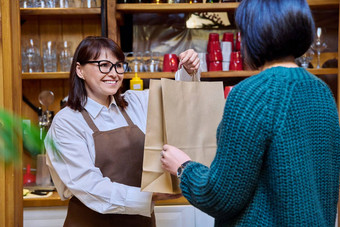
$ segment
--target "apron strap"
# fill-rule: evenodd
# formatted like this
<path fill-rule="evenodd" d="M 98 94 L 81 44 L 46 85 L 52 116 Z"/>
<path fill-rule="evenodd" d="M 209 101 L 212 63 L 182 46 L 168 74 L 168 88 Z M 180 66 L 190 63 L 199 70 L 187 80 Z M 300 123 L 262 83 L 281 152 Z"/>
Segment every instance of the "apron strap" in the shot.
<path fill-rule="evenodd" d="M 91 118 L 88 113 L 84 108 L 81 112 L 82 115 L 89 126 L 93 131 L 94 132 L 100 131 L 98 129 Z"/>
<path fill-rule="evenodd" d="M 120 110 L 123 116 L 127 122 L 129 126 L 133 126 L 134 124 L 130 118 L 127 114 L 125 110 L 123 108 L 119 107 Z"/>

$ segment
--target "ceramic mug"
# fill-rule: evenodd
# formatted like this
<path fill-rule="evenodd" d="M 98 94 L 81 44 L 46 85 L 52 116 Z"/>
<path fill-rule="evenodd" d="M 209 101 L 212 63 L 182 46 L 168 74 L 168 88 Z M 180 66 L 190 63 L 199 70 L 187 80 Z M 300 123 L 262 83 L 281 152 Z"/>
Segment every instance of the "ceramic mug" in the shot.
<path fill-rule="evenodd" d="M 178 58 L 176 54 L 166 54 L 164 55 L 163 64 L 163 71 L 166 72 L 176 72 L 178 68 Z"/>

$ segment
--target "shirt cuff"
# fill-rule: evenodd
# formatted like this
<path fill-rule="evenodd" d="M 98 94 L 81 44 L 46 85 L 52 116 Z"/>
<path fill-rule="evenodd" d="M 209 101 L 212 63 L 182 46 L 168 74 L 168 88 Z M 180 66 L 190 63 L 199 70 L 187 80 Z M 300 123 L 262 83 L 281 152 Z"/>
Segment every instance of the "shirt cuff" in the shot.
<path fill-rule="evenodd" d="M 151 217 L 152 208 L 151 204 L 152 198 L 152 193 L 150 192 L 141 192 L 141 189 L 137 187 L 129 187 L 126 194 L 125 205 L 125 214 L 135 214 L 144 216 L 149 217 Z"/>
<path fill-rule="evenodd" d="M 183 66 L 181 69 L 176 72 L 175 76 L 175 80 L 186 81 L 200 81 L 201 68 L 199 68 L 199 70 L 193 75 L 188 74 L 186 70 L 185 70 Z"/>

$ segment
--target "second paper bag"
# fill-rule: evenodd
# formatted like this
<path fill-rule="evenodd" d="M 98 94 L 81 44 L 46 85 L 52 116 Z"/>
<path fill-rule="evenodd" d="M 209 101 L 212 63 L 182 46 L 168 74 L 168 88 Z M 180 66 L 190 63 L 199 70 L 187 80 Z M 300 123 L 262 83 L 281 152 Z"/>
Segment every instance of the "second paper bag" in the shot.
<path fill-rule="evenodd" d="M 193 160 L 209 166 L 215 156 L 216 150 L 216 129 L 222 117 L 225 102 L 224 98 L 222 82 L 186 82 L 163 79 L 160 81 L 151 80 L 150 86 L 148 114 L 144 154 L 142 181 L 142 190 L 146 191 L 166 193 L 180 193 L 179 183 L 176 177 L 162 170 L 160 160 L 160 153 L 163 144 L 169 144 L 177 147 L 187 153 Z"/>

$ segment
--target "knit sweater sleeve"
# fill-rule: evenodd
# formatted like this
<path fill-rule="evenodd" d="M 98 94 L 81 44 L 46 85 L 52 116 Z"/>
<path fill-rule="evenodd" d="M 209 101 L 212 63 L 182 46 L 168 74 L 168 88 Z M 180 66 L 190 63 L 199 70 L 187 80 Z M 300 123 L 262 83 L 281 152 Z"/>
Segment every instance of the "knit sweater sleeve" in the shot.
<path fill-rule="evenodd" d="M 268 88 L 260 89 L 250 83 L 242 83 L 233 88 L 227 99 L 222 120 L 217 131 L 217 152 L 214 160 L 209 168 L 196 162 L 192 162 L 186 167 L 182 176 L 180 186 L 185 197 L 192 204 L 203 211 L 216 218 L 223 216 L 223 218 L 231 217 L 244 208 L 249 201 L 255 189 L 257 180 L 261 169 L 262 157 L 267 145 L 270 136 L 269 133 L 273 120 L 271 115 L 274 111 L 269 111 L 270 95 L 267 94 L 271 92 Z"/>

